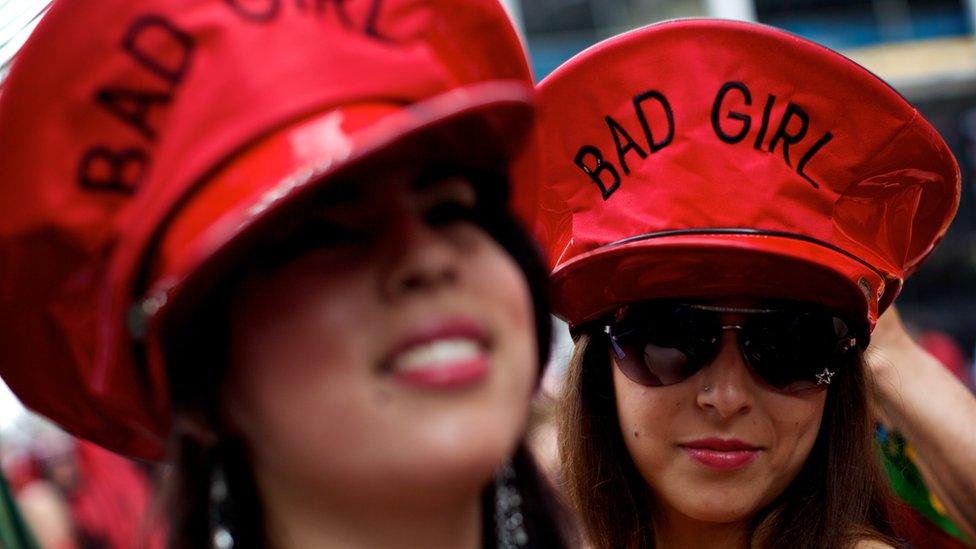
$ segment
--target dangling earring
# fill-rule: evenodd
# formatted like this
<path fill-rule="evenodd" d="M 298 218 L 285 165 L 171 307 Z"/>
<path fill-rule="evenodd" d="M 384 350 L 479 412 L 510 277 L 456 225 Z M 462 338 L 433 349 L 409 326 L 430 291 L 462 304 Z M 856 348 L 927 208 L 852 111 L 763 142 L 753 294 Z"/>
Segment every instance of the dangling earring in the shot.
<path fill-rule="evenodd" d="M 525 546 L 528 542 L 528 535 L 525 528 L 524 517 L 521 509 L 522 499 L 516 484 L 516 473 L 511 463 L 507 463 L 498 472 L 495 477 L 495 524 L 497 544 L 498 549 L 517 549 Z"/>
<path fill-rule="evenodd" d="M 235 541 L 227 522 L 229 494 L 227 480 L 222 461 L 215 467 L 209 490 L 209 530 L 211 537 L 211 545 L 213 549 L 234 549 Z"/>

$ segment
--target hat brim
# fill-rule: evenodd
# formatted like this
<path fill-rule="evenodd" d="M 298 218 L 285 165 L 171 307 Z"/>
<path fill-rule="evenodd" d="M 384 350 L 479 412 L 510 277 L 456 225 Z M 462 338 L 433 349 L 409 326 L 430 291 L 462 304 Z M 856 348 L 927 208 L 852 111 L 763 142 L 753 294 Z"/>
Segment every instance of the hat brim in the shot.
<path fill-rule="evenodd" d="M 456 167 L 503 169 L 519 151 L 533 115 L 532 92 L 525 84 L 513 82 L 490 82 L 457 89 L 410 106 L 377 109 L 375 104 L 360 106 L 348 105 L 311 117 L 299 124 L 313 123 L 338 111 L 349 117 L 355 117 L 358 110 L 377 113 L 376 119 L 351 134 L 343 150 L 325 150 L 317 157 L 292 165 L 285 172 L 278 168 L 274 175 L 260 173 L 260 162 L 251 162 L 256 152 L 244 151 L 231 160 L 222 172 L 245 169 L 245 177 L 223 178 L 217 175 L 179 211 L 162 236 L 157 252 L 158 268 L 146 295 L 166 293 L 153 316 L 165 316 L 181 294 L 200 283 L 199 279 L 220 270 L 220 266 L 275 220 L 313 206 L 312 195 L 336 178 L 353 179 L 357 173 L 400 162 L 445 161 Z"/>
<path fill-rule="evenodd" d="M 629 302 L 658 299 L 744 299 L 801 301 L 820 305 L 843 314 L 851 320 L 873 326 L 879 312 L 871 309 L 876 301 L 868 296 L 885 292 L 883 277 L 863 261 L 800 235 L 731 229 L 721 230 L 703 229 L 637 237 L 595 249 L 559 267 L 552 275 L 552 290 L 555 313 L 574 328 L 599 319 Z"/>

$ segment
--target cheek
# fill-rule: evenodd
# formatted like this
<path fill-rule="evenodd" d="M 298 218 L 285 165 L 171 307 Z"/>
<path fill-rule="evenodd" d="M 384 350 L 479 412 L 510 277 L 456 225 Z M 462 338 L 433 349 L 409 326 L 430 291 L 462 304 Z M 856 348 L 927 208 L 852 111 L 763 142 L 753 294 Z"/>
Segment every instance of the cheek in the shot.
<path fill-rule="evenodd" d="M 480 238 L 481 242 L 475 245 L 469 261 L 465 263 L 466 268 L 465 279 L 470 281 L 470 289 L 481 295 L 482 306 L 494 310 L 498 319 L 521 331 L 534 326 L 534 315 L 530 290 L 523 271 L 511 256 L 485 234 Z"/>
<path fill-rule="evenodd" d="M 784 487 L 799 471 L 809 455 L 819 433 L 826 399 L 826 391 L 806 396 L 789 396 L 769 392 L 763 395 L 762 404 L 770 419 L 775 439 L 775 450 L 771 458 L 773 470 L 780 473 Z"/>
<path fill-rule="evenodd" d="M 506 251 L 484 234 L 472 249 L 476 251 L 468 258 L 464 280 L 470 281 L 467 293 L 477 301 L 475 307 L 488 318 L 494 328 L 498 363 L 506 373 L 510 381 L 510 395 L 521 395 L 527 401 L 530 397 L 540 370 L 538 362 L 538 346 L 532 297 L 523 271 Z"/>
<path fill-rule="evenodd" d="M 636 467 L 650 484 L 655 485 L 654 479 L 665 471 L 667 466 L 675 457 L 667 442 L 675 438 L 674 430 L 678 425 L 678 419 L 687 403 L 691 402 L 682 390 L 684 383 L 666 387 L 646 387 L 636 384 L 621 373 L 618 368 L 611 364 L 606 367 L 612 368 L 618 420 L 622 436 Z"/>
<path fill-rule="evenodd" d="M 342 427 L 351 425 L 349 419 L 359 417 L 355 412 L 371 404 L 373 384 L 369 378 L 372 372 L 369 335 L 355 327 L 368 325 L 373 301 L 369 298 L 364 277 L 331 277 L 327 284 L 318 279 L 294 276 L 285 271 L 244 296 L 235 308 L 232 323 L 232 368 L 225 386 L 225 406 L 233 422 L 247 439 L 267 441 L 266 447 L 274 447 L 286 453 L 292 448 L 299 452 L 306 445 L 327 445 L 343 438 Z M 336 426 L 327 430 L 321 429 L 322 425 Z"/>

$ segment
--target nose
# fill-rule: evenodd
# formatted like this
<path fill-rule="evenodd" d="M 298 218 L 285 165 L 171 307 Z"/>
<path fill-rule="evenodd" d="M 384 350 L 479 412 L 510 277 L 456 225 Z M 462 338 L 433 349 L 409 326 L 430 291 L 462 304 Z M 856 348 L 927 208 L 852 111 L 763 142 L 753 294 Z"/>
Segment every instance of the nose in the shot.
<path fill-rule="evenodd" d="M 737 340 L 737 330 L 726 329 L 723 333 L 720 350 L 714 361 L 703 369 L 696 401 L 700 408 L 723 419 L 728 419 L 740 414 L 746 414 L 753 407 L 753 395 L 750 374 L 740 352 Z"/>
<path fill-rule="evenodd" d="M 456 283 L 459 277 L 460 255 L 461 251 L 443 234 L 430 226 L 417 211 L 400 211 L 394 213 L 385 231 L 385 249 L 389 261 L 383 281 L 383 293 L 391 300 L 410 294 L 433 292 Z"/>

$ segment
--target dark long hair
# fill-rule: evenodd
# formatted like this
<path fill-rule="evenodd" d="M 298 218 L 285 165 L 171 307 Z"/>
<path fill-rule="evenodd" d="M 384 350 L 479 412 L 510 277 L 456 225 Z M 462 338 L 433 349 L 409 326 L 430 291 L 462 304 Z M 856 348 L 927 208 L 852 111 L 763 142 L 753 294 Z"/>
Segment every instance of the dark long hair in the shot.
<path fill-rule="evenodd" d="M 234 536 L 237 549 L 274 546 L 266 530 L 262 505 L 244 442 L 229 429 L 220 408 L 221 389 L 228 370 L 229 305 L 232 294 L 246 276 L 270 272 L 317 245 L 309 231 L 293 230 L 286 241 L 253 242 L 238 269 L 225 270 L 218 284 L 210 284 L 200 293 L 206 297 L 165 325 L 162 333 L 174 409 L 178 417 L 188 418 L 187 422 L 178 421 L 170 440 L 169 459 L 173 469 L 165 480 L 163 506 L 168 513 L 169 547 L 184 549 L 211 548 L 213 510 L 209 490 L 218 467 L 226 478 L 228 502 L 219 512 Z M 475 182 L 479 195 L 479 215 L 476 220 L 515 260 L 524 272 L 532 297 L 539 354 L 540 373 L 550 354 L 551 330 L 547 286 L 547 272 L 534 243 L 507 208 L 507 180 L 498 173 L 464 174 Z M 516 478 L 512 482 L 521 494 L 524 526 L 530 542 L 524 547 L 553 548 L 570 547 L 569 515 L 521 441 L 510 462 Z M 495 547 L 495 488 L 490 484 L 482 493 L 483 520 L 482 539 L 483 547 Z M 444 169 L 437 169 L 435 175 L 444 174 Z"/>
<path fill-rule="evenodd" d="M 863 356 L 859 351 L 850 364 L 840 367 L 827 396 L 821 428 L 813 448 L 797 477 L 775 501 L 753 518 L 751 546 L 764 548 L 827 549 L 850 547 L 860 539 L 873 538 L 897 546 L 889 517 L 890 500 L 873 441 L 873 424 L 869 413 Z M 580 511 L 584 531 L 595 549 L 646 549 L 654 547 L 654 495 L 634 464 L 624 442 L 618 423 L 609 351 L 605 335 L 591 329 L 578 336 L 562 397 L 558 439 L 568 497 Z"/>

